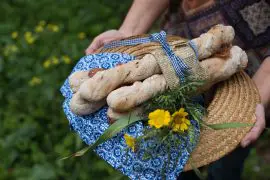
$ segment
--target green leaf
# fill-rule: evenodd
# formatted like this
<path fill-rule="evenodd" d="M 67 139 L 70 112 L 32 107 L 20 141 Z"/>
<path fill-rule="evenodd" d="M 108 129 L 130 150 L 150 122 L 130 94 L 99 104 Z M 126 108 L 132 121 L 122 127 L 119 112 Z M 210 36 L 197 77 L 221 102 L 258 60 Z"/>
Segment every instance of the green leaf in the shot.
<path fill-rule="evenodd" d="M 199 178 L 200 180 L 204 180 L 207 178 L 205 177 L 204 177 L 202 173 L 200 171 L 194 164 L 192 157 L 189 157 L 190 164 L 192 168 L 195 173 Z M 190 152 L 186 149 L 185 149 L 190 155 L 192 153 Z"/>
<path fill-rule="evenodd" d="M 190 156 L 190 163 L 192 168 L 195 173 L 199 178 L 200 180 L 204 180 L 207 178 L 205 177 L 204 177 L 202 173 L 200 171 L 194 164 L 192 159 Z"/>
<path fill-rule="evenodd" d="M 146 152 L 143 154 L 143 158 L 141 159 L 146 160 L 147 160 L 151 158 L 152 157 L 151 153 Z"/>
<path fill-rule="evenodd" d="M 98 139 L 95 143 L 87 147 L 86 147 L 79 151 L 71 155 L 60 159 L 60 160 L 64 160 L 69 158 L 72 157 L 76 157 L 84 155 L 86 152 L 90 150 L 90 151 L 97 147 L 99 145 L 110 139 L 115 136 L 122 130 L 132 124 L 138 121 L 143 120 L 141 117 L 137 116 L 131 114 L 131 115 L 123 117 L 119 119 L 106 130 L 105 131 Z"/>
<path fill-rule="evenodd" d="M 213 124 L 207 124 L 202 122 L 202 124 L 212 129 L 217 130 L 232 128 L 236 128 L 247 127 L 253 127 L 254 125 L 255 124 L 245 123 L 236 123 L 238 122 L 233 123 L 229 123 Z"/>
<path fill-rule="evenodd" d="M 195 131 L 194 126 L 190 126 L 188 131 L 188 135 L 191 143 L 195 142 L 194 141 L 195 136 L 195 132 L 193 131 Z"/>
<path fill-rule="evenodd" d="M 86 147 L 82 149 L 71 155 L 61 158 L 60 160 L 64 160 L 72 157 L 78 157 L 83 155 L 88 151 L 90 150 L 91 146 L 87 146 L 89 147 Z"/>

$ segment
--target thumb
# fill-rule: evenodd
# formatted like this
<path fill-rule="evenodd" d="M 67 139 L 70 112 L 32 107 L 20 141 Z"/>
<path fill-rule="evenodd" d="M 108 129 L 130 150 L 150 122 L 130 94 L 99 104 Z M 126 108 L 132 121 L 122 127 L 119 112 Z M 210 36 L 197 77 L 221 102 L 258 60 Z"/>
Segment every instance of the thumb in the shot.
<path fill-rule="evenodd" d="M 251 143 L 255 141 L 259 138 L 260 135 L 263 131 L 265 127 L 265 113 L 264 108 L 262 104 L 258 104 L 256 108 L 256 122 L 254 126 L 250 131 L 243 139 L 241 142 L 241 146 L 244 147 L 248 146 Z"/>
<path fill-rule="evenodd" d="M 85 51 L 85 54 L 88 55 L 95 52 L 96 50 L 104 45 L 104 43 L 101 38 L 97 37 L 97 39 L 96 37 Z"/>

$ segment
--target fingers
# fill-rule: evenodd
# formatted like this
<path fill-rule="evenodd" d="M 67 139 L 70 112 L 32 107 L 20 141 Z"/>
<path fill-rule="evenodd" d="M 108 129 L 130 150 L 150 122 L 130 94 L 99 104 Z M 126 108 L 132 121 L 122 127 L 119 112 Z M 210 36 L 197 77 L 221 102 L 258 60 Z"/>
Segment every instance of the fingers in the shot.
<path fill-rule="evenodd" d="M 102 37 L 103 36 L 97 36 L 92 42 L 89 46 L 85 51 L 85 54 L 88 55 L 94 53 L 96 50 L 104 45 L 104 41 Z"/>
<path fill-rule="evenodd" d="M 121 39 L 127 36 L 121 32 L 117 30 L 110 30 L 103 33 L 96 37 L 85 51 L 86 55 L 88 55 L 92 53 L 95 53 L 95 51 L 103 46 L 108 43 L 115 40 Z"/>
<path fill-rule="evenodd" d="M 263 131 L 265 127 L 265 113 L 264 108 L 262 104 L 258 104 L 256 107 L 256 122 L 254 126 L 249 133 L 245 136 L 241 142 L 241 146 L 243 147 L 247 147 L 250 144 L 258 139 L 260 135 Z"/>

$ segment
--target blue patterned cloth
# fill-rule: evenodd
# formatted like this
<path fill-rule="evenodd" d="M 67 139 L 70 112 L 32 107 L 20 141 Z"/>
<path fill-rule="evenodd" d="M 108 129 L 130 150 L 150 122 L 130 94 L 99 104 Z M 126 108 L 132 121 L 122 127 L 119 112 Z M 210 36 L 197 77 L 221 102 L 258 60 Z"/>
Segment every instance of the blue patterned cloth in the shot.
<path fill-rule="evenodd" d="M 146 160 L 142 157 L 144 153 L 142 149 L 135 153 L 130 150 L 126 151 L 127 147 L 123 135 L 126 133 L 134 137 L 141 136 L 144 128 L 142 122 L 138 122 L 125 129 L 116 136 L 115 137 L 100 145 L 95 150 L 95 152 L 112 166 L 116 169 L 120 171 L 131 179 L 139 179 L 143 180 L 156 179 L 162 179 L 162 169 L 167 159 L 167 152 L 162 146 L 161 153 L 158 157 Z M 80 137 L 86 144 L 90 145 L 94 143 L 98 138 L 109 126 L 107 115 L 107 106 L 105 106 L 95 113 L 84 116 L 78 116 L 72 113 L 69 106 L 72 95 L 72 91 L 69 84 L 68 79 L 67 79 L 61 88 L 61 92 L 65 99 L 63 104 L 63 108 L 67 118 L 69 121 L 71 129 L 78 133 Z M 198 124 L 193 120 L 190 121 L 195 128 L 194 134 L 185 138 L 181 137 L 183 144 L 179 147 L 171 147 L 171 152 L 172 156 L 171 161 L 166 169 L 166 179 L 172 180 L 177 178 L 177 177 L 182 171 L 190 155 L 189 153 L 194 149 L 198 141 L 200 132 Z M 106 69 L 114 67 L 120 63 L 126 63 L 136 58 L 127 54 L 115 53 L 101 53 L 86 56 L 80 59 L 71 73 L 84 70 L 90 70 L 94 68 L 102 68 Z M 143 145 L 145 147 L 151 146 L 151 142 Z M 90 166 L 95 166 L 95 162 L 89 162 Z M 176 160 L 178 160 L 176 164 L 174 164 Z"/>

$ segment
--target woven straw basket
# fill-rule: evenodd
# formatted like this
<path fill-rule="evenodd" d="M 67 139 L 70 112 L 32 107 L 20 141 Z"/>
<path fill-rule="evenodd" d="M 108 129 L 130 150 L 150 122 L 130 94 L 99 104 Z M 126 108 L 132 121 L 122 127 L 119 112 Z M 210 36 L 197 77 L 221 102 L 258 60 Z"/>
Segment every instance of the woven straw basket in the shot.
<path fill-rule="evenodd" d="M 241 71 L 227 80 L 217 84 L 217 87 L 213 93 L 213 98 L 207 109 L 208 113 L 206 117 L 202 120 L 208 124 L 215 124 L 235 122 L 240 123 L 255 123 L 255 106 L 259 103 L 260 99 L 257 88 L 253 82 L 245 72 Z M 197 146 L 191 156 L 193 165 L 196 167 L 201 167 L 219 159 L 235 149 L 239 144 L 242 139 L 252 127 L 233 128 L 218 130 L 214 130 L 203 126 L 201 130 L 200 140 Z M 98 52 L 118 52 L 125 53 L 136 56 L 137 60 L 150 52 L 162 47 L 158 44 L 160 43 L 153 42 L 149 43 L 130 46 L 122 46 L 120 47 L 107 49 L 103 48 L 98 50 Z M 167 40 L 171 46 L 178 46 L 174 43 L 170 43 L 174 41 L 181 40 L 182 38 L 175 36 L 168 36 Z M 190 161 L 186 165 L 184 171 L 187 171 L 192 169 Z M 145 37 L 147 35 L 141 35 L 128 38 L 129 39 L 141 37 Z"/>

